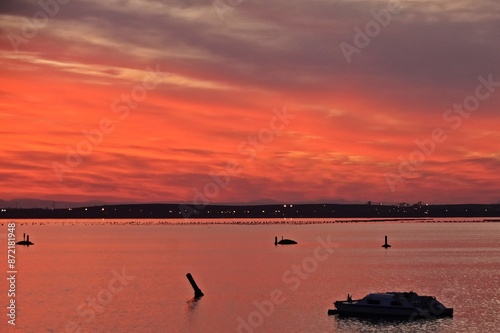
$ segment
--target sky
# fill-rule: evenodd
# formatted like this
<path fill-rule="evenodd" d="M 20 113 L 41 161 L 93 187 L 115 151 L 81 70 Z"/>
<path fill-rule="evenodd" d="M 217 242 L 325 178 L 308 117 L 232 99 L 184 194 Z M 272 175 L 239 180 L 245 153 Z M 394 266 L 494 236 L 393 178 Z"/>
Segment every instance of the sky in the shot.
<path fill-rule="evenodd" d="M 219 203 L 320 203 L 353 202 L 500 203 L 500 133 L 500 8 L 496 0 L 389 1 L 277 0 L 177 0 L 159 1 L 132 0 L 2 0 L 0 7 L 0 142 L 0 199 L 32 198 L 60 201 L 148 202 Z"/>

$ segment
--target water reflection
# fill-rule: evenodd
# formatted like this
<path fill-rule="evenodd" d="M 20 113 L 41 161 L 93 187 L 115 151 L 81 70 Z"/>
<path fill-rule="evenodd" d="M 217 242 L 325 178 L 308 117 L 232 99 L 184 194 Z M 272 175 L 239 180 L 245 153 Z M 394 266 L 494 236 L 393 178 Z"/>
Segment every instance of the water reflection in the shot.
<path fill-rule="evenodd" d="M 193 313 L 196 309 L 201 298 L 194 298 L 194 297 L 186 301 L 187 306 L 186 307 L 186 311 L 189 313 Z"/>
<path fill-rule="evenodd" d="M 349 317 L 347 318 L 334 316 L 334 320 L 335 332 L 363 333 L 388 332 L 399 332 L 403 333 L 410 332 L 441 332 L 452 323 L 453 318 L 429 319 L 422 319 L 410 321 L 406 320 L 369 319 Z"/>

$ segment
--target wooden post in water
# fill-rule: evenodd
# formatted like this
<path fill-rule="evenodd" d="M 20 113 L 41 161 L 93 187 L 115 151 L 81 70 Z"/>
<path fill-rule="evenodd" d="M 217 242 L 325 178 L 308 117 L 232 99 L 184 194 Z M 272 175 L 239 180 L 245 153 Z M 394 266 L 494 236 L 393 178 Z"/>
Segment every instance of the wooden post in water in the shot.
<path fill-rule="evenodd" d="M 203 293 L 201 290 L 197 285 L 194 279 L 190 273 L 187 273 L 186 276 L 194 290 L 194 296 L 195 298 L 199 298 L 205 295 Z"/>

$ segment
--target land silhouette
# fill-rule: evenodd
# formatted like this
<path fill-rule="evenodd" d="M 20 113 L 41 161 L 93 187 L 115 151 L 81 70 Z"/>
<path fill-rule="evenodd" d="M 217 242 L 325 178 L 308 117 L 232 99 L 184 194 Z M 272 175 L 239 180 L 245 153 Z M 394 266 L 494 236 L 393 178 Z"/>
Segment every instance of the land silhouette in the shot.
<path fill-rule="evenodd" d="M 78 218 L 182 218 L 298 218 L 413 218 L 479 217 L 489 218 L 500 217 L 500 204 L 454 204 L 446 205 L 406 204 L 390 205 L 374 204 L 370 203 L 364 204 L 274 204 L 262 205 L 202 205 L 172 204 L 135 204 L 113 205 L 101 205 L 72 208 L 34 208 L 30 209 L 12 208 L 2 208 L 0 214 L 0 219 L 16 219 L 49 218 L 54 219 L 63 218 L 67 219 Z M 491 221 L 500 221 L 491 218 Z"/>

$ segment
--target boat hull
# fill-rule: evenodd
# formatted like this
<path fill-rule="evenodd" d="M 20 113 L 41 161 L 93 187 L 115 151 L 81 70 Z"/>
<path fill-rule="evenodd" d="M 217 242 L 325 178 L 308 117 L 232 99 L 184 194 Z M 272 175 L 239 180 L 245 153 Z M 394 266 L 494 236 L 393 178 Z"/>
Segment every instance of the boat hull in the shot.
<path fill-rule="evenodd" d="M 430 318 L 453 317 L 453 308 L 445 308 L 432 311 L 408 307 L 399 308 L 390 306 L 382 306 L 364 305 L 346 302 L 334 302 L 336 310 L 329 310 L 328 314 L 337 314 L 344 317 L 353 317 L 376 318 L 384 318 L 405 319 L 410 320 L 422 318 Z"/>

